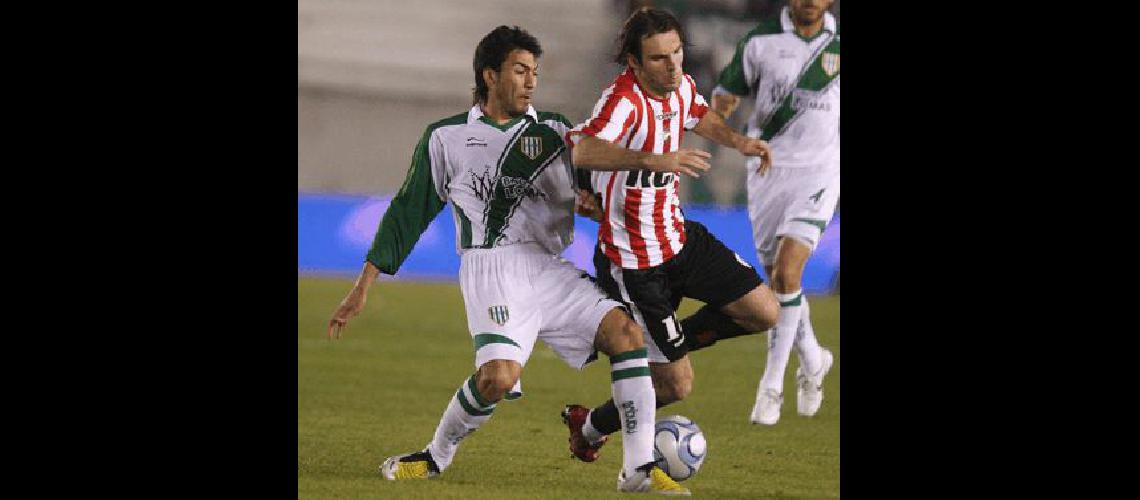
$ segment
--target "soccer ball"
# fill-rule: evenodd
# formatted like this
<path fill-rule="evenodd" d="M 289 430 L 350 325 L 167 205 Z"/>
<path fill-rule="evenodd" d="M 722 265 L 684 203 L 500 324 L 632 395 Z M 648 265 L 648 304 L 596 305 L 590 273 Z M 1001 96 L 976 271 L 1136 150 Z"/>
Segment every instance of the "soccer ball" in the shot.
<path fill-rule="evenodd" d="M 674 480 L 683 481 L 695 475 L 701 466 L 706 456 L 707 444 L 702 431 L 691 419 L 683 416 L 675 415 L 659 418 L 655 425 L 654 446 L 654 456 L 657 465 Z"/>

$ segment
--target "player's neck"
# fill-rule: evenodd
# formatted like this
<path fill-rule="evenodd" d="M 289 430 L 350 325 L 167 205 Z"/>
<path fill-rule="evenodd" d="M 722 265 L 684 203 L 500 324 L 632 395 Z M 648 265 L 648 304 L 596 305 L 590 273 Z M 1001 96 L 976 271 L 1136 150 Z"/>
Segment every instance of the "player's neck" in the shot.
<path fill-rule="evenodd" d="M 633 69 L 634 76 L 639 86 L 645 94 L 652 98 L 659 100 L 665 99 L 665 93 L 661 93 L 645 84 L 641 72 L 636 69 Z"/>
<path fill-rule="evenodd" d="M 817 22 L 810 24 L 800 24 L 794 20 L 795 27 L 795 31 L 801 36 L 808 39 L 812 38 L 822 30 L 824 23 L 824 18 L 822 15 Z"/>
<path fill-rule="evenodd" d="M 497 100 L 493 99 L 487 99 L 489 100 L 480 106 L 483 113 L 488 119 L 500 125 L 504 124 L 517 117 L 512 116 L 501 106 Z"/>

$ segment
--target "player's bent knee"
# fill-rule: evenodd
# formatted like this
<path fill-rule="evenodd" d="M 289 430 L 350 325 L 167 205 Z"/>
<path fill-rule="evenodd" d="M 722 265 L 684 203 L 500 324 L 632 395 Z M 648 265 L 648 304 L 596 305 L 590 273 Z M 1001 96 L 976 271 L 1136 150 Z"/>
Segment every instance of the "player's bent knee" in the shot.
<path fill-rule="evenodd" d="M 761 294 L 761 299 L 756 313 L 752 319 L 752 325 L 749 325 L 749 329 L 753 331 L 763 331 L 767 330 L 775 325 L 777 321 L 779 313 L 779 303 L 772 292 Z"/>
<path fill-rule="evenodd" d="M 494 402 L 500 400 L 514 385 L 521 374 L 521 365 L 515 362 L 506 360 L 493 360 L 481 366 L 476 374 L 476 385 L 481 395 L 488 401 Z"/>
<path fill-rule="evenodd" d="M 797 270 L 791 269 L 785 266 L 777 266 L 774 270 L 772 276 L 772 283 L 774 288 L 779 289 L 783 289 L 789 292 L 800 288 L 800 274 Z"/>

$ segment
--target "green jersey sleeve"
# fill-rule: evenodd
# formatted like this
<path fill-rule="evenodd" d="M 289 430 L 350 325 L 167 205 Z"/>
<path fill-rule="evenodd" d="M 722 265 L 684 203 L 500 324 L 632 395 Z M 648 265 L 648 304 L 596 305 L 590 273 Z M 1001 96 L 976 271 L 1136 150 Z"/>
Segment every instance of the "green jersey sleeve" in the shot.
<path fill-rule="evenodd" d="M 743 54 L 750 36 L 746 36 L 739 41 L 732 60 L 721 72 L 718 81 L 718 85 L 733 94 L 742 96 L 751 94 L 748 82 L 745 75 L 744 68 Z"/>
<path fill-rule="evenodd" d="M 405 180 L 400 190 L 392 200 L 382 219 L 366 259 L 385 274 L 394 275 L 407 257 L 424 231 L 445 205 L 445 201 L 437 190 L 437 184 L 433 178 L 433 163 L 442 162 L 438 140 L 433 141 L 433 132 L 437 127 L 429 127 L 417 145 Z"/>

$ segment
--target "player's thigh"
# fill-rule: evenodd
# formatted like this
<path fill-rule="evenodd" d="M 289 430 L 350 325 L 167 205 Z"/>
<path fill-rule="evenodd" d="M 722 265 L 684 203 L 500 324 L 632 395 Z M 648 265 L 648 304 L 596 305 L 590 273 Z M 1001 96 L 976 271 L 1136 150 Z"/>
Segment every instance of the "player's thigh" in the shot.
<path fill-rule="evenodd" d="M 776 232 L 777 238 L 792 238 L 808 247 L 808 253 L 814 251 L 823 232 L 833 216 L 839 197 L 840 186 L 838 170 L 818 168 L 805 168 L 800 170 L 799 175 L 789 182 L 788 192 L 791 200 Z"/>
<path fill-rule="evenodd" d="M 686 221 L 686 231 L 687 241 L 678 264 L 684 266 L 684 295 L 715 307 L 721 307 L 737 300 L 761 286 L 763 282 L 755 268 L 713 235 L 702 225 L 694 221 Z"/>
<path fill-rule="evenodd" d="M 480 258 L 465 258 L 460 270 L 460 284 L 464 299 L 468 325 L 475 352 L 475 364 L 477 368 L 492 360 L 510 360 L 524 366 L 529 358 L 542 321 L 541 303 L 535 298 L 529 277 L 534 267 L 524 258 L 509 259 L 498 255 L 485 255 Z"/>
<path fill-rule="evenodd" d="M 616 290 L 616 297 L 628 308 L 629 312 L 638 325 L 645 330 L 645 340 L 650 362 L 665 363 L 679 359 L 687 353 L 680 325 L 675 316 L 674 299 L 667 274 L 663 266 L 642 270 L 623 269 L 615 265 L 603 256 L 601 259 L 595 258 L 599 282 L 606 288 Z"/>
<path fill-rule="evenodd" d="M 591 276 L 565 260 L 552 260 L 532 279 L 535 295 L 544 314 L 539 336 L 561 359 L 574 368 L 580 368 L 595 357 L 595 341 L 604 319 L 616 310 L 622 311 L 623 305 L 607 296 L 599 287 Z"/>
<path fill-rule="evenodd" d="M 789 169 L 773 168 L 762 176 L 753 172 L 749 173 L 747 181 L 748 214 L 755 248 L 760 261 L 765 266 L 774 265 L 778 244 L 777 232 L 784 220 L 785 214 L 793 197 L 788 192 Z"/>

